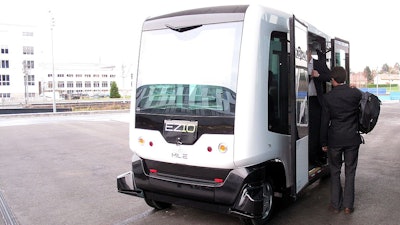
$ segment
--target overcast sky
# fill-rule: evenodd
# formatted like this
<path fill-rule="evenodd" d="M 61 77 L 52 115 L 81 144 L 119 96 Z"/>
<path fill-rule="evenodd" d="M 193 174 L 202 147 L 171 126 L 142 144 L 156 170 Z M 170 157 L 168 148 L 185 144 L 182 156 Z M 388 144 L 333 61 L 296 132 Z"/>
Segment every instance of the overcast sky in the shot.
<path fill-rule="evenodd" d="M 267 0 L 261 1 L 229 0 L 113 0 L 1 0 L 0 23 L 29 24 L 36 25 L 42 32 L 43 36 L 39 37 L 43 48 L 45 60 L 50 61 L 48 53 L 51 49 L 51 38 L 50 27 L 51 15 L 55 18 L 54 37 L 54 57 L 56 62 L 99 62 L 124 64 L 134 69 L 136 65 L 141 25 L 147 17 L 181 10 L 208 6 L 256 3 L 291 13 L 313 25 L 331 36 L 350 41 L 350 67 L 353 72 L 362 71 L 367 65 L 372 69 L 381 68 L 384 62 L 391 66 L 400 61 L 400 35 L 398 21 L 400 21 L 400 14 L 394 5 L 394 1 L 385 0 L 375 1 L 363 1 L 337 0 L 333 1 L 313 0 Z"/>

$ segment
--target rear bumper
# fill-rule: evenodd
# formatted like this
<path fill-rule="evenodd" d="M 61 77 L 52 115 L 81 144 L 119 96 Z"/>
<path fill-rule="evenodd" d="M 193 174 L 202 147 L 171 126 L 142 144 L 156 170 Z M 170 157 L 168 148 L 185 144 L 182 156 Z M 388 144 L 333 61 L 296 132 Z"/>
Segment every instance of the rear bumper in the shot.
<path fill-rule="evenodd" d="M 122 174 L 117 177 L 117 184 L 118 192 L 143 198 L 144 197 L 143 192 L 143 191 L 134 186 L 133 174 L 132 171 L 129 171 Z"/>
<path fill-rule="evenodd" d="M 261 184 L 263 180 L 264 167 L 240 168 L 242 169 L 231 170 L 222 183 L 215 183 L 209 181 L 188 179 L 187 177 L 167 176 L 149 173 L 143 160 L 139 160 L 132 163 L 132 171 L 122 174 L 117 177 L 118 192 L 130 195 L 173 204 L 199 208 L 229 214 L 234 214 L 251 218 L 258 218 L 262 216 L 263 202 L 262 189 Z"/>

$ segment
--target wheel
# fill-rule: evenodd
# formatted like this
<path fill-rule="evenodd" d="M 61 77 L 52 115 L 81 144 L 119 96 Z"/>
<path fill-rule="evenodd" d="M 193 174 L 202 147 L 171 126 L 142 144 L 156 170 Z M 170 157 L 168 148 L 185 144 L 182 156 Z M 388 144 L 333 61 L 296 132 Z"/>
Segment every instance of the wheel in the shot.
<path fill-rule="evenodd" d="M 172 204 L 158 201 L 150 199 L 149 199 L 145 197 L 145 201 L 149 206 L 154 208 L 158 210 L 167 209 L 165 208 L 170 208 Z"/>
<path fill-rule="evenodd" d="M 242 223 L 246 225 L 264 225 L 268 223 L 266 222 L 270 219 L 276 204 L 275 201 L 273 185 L 271 180 L 267 179 L 263 184 L 262 187 L 263 191 L 262 196 L 263 194 L 263 208 L 262 217 L 257 219 L 241 218 Z"/>

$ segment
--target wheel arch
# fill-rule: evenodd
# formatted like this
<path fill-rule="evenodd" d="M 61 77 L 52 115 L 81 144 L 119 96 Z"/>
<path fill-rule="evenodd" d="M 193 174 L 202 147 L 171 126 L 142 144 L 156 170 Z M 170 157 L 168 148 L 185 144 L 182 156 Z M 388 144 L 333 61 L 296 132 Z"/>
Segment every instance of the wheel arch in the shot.
<path fill-rule="evenodd" d="M 265 176 L 270 178 L 271 179 L 273 183 L 274 189 L 276 192 L 283 192 L 286 187 L 286 177 L 285 168 L 283 164 L 280 160 L 271 160 L 267 162 L 266 161 L 265 170 Z"/>

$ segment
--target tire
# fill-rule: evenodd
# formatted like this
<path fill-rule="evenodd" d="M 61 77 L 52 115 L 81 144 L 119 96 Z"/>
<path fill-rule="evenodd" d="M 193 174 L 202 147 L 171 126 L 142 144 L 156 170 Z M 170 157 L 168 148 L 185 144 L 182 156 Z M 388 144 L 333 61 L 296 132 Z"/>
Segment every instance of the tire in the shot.
<path fill-rule="evenodd" d="M 168 208 L 170 208 L 172 204 L 171 203 L 167 203 L 154 200 L 150 199 L 149 199 L 145 197 L 146 198 L 144 198 L 147 205 L 158 210 L 162 210 Z"/>
<path fill-rule="evenodd" d="M 273 212 L 276 204 L 276 200 L 274 196 L 274 190 L 273 185 L 271 179 L 266 179 L 263 184 L 263 197 L 264 201 L 263 202 L 263 210 L 262 217 L 257 219 L 241 218 L 242 223 L 246 225 L 266 225 L 267 223 L 270 219 Z"/>

